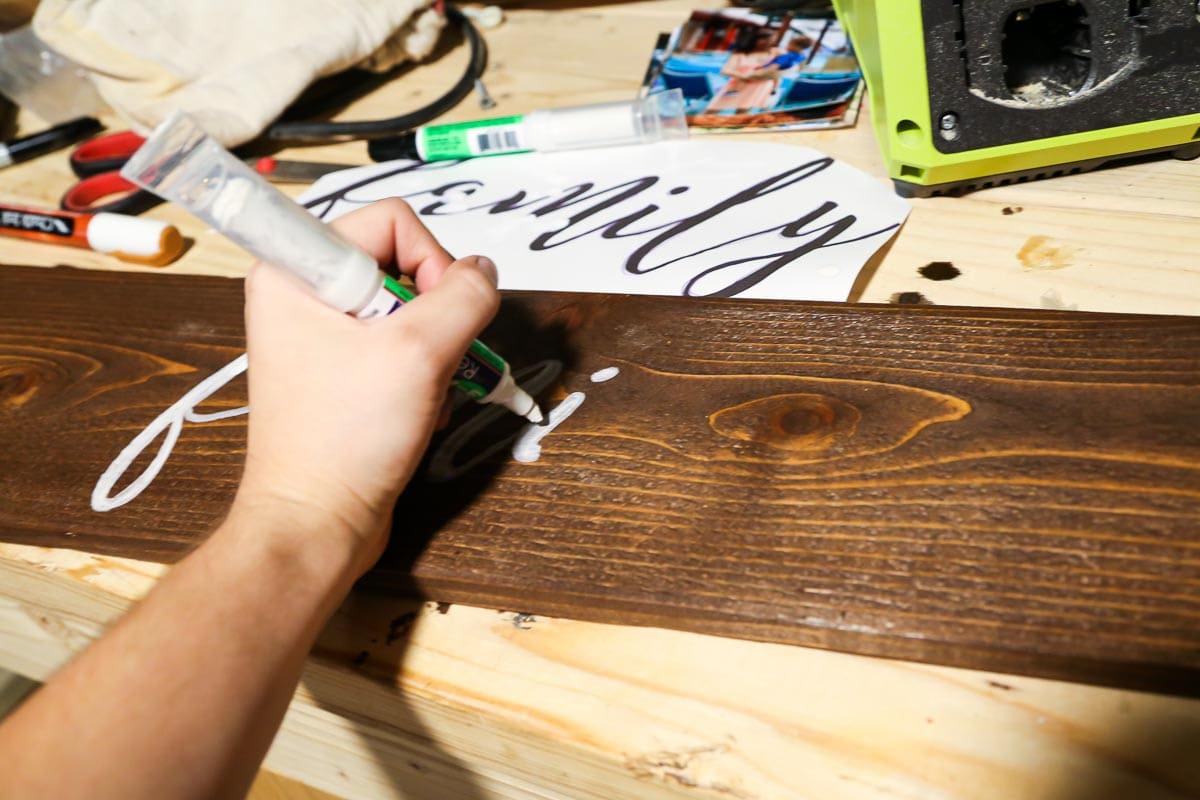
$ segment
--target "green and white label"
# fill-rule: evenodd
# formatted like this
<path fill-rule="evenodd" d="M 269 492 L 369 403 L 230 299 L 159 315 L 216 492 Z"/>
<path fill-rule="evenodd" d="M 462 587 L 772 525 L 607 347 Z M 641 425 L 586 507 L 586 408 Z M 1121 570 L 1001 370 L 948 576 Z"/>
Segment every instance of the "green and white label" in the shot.
<path fill-rule="evenodd" d="M 523 115 L 488 120 L 426 127 L 418 130 L 418 150 L 423 160 L 430 161 L 527 152 L 532 149 L 527 140 Z"/>
<path fill-rule="evenodd" d="M 461 359 L 452 381 L 453 385 L 474 399 L 482 399 L 489 396 L 503 380 L 507 365 L 503 359 L 479 340 L 475 340 Z M 383 285 L 377 294 L 357 316 L 362 319 L 389 314 L 405 303 L 412 301 L 416 295 L 406 286 L 390 276 L 385 274 Z"/>
<path fill-rule="evenodd" d="M 506 367 L 506 362 L 480 341 L 475 340 L 461 360 L 452 382 L 456 387 L 474 399 L 482 399 L 489 396 L 502 381 Z"/>

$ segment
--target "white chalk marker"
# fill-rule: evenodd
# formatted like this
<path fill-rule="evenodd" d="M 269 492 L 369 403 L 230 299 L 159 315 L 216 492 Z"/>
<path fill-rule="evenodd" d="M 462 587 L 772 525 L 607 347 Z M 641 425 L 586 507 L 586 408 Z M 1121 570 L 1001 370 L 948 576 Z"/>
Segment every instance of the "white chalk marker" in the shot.
<path fill-rule="evenodd" d="M 411 132 L 369 142 L 368 149 L 373 160 L 414 159 L 429 162 L 538 151 L 544 152 L 649 143 L 664 140 L 686 138 L 688 134 L 682 90 L 675 89 L 632 100 L 534 111 L 529 114 L 442 125 L 422 126 Z"/>

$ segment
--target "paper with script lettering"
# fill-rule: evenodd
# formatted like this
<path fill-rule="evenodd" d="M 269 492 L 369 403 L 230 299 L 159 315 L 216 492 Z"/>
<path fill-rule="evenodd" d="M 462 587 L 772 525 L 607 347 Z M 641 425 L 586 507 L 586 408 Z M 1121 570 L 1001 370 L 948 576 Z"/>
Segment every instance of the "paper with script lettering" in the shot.
<path fill-rule="evenodd" d="M 552 153 L 510 155 L 425 165 L 401 160 L 325 175 L 299 201 L 327 221 L 383 197 L 399 197 L 408 201 L 435 236 L 455 255 L 486 254 L 499 264 L 501 289 L 845 301 L 861 266 L 900 228 L 910 208 L 883 183 L 811 149 L 770 143 L 687 141 L 628 147 Z"/>

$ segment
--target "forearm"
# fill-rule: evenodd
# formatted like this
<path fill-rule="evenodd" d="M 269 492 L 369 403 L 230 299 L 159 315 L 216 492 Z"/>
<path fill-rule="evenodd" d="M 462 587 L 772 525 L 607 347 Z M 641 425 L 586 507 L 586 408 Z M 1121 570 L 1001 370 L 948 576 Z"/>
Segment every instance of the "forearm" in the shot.
<path fill-rule="evenodd" d="M 496 266 L 482 256 L 453 261 L 401 200 L 375 204 L 338 220 L 339 229 L 380 264 L 393 265 L 415 281 L 421 293 L 398 313 L 364 323 L 330 309 L 269 266 L 253 267 L 246 284 L 250 414 L 245 472 L 231 516 L 202 547 L 178 565 L 143 602 L 100 641 L 65 668 L 0 727 L 0 800 L 8 797 L 171 798 L 242 796 L 282 717 L 316 635 L 357 576 L 371 566 L 386 544 L 390 511 L 428 443 L 455 365 L 498 308 Z"/>
<path fill-rule="evenodd" d="M 0 728 L 0 757 L 7 765 L 4 783 L 13 796 L 113 798 L 240 796 L 245 792 L 290 700 L 307 653 L 321 627 L 348 590 L 359 567 L 345 538 L 308 528 L 316 521 L 286 519 L 278 513 L 237 504 L 226 522 L 199 549 L 174 568 L 153 592 L 108 634 L 59 673 Z"/>

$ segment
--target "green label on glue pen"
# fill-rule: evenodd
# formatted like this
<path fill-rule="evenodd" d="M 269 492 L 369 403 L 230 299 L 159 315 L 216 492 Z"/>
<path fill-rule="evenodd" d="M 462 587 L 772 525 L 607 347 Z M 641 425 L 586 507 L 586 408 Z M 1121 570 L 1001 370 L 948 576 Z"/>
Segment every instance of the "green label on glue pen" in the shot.
<path fill-rule="evenodd" d="M 427 126 L 417 131 L 418 150 L 423 160 L 432 161 L 526 152 L 531 150 L 526 135 L 523 116 L 512 116 L 487 120 L 454 124 Z"/>
<path fill-rule="evenodd" d="M 506 362 L 480 341 L 475 340 L 463 357 L 455 373 L 453 384 L 463 392 L 475 399 L 481 399 L 491 394 L 503 378 L 506 366 Z"/>
<path fill-rule="evenodd" d="M 475 340 L 460 361 L 452 382 L 455 387 L 474 399 L 483 399 L 494 391 L 503 378 L 507 365 L 503 359 L 479 340 Z M 402 303 L 411 301 L 415 295 L 405 286 L 390 276 L 384 275 L 384 289 Z"/>
<path fill-rule="evenodd" d="M 415 298 L 415 294 L 402 283 L 388 275 L 384 274 L 384 287 L 403 302 L 409 302 Z"/>

